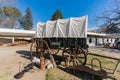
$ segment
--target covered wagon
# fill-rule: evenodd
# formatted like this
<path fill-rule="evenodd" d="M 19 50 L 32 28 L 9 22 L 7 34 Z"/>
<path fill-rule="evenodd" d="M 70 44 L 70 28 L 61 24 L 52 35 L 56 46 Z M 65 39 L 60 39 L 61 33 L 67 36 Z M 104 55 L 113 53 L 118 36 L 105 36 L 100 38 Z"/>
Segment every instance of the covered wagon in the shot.
<path fill-rule="evenodd" d="M 53 21 L 47 21 L 46 23 L 40 22 L 38 22 L 36 30 L 35 38 L 41 38 L 45 40 L 46 40 L 50 47 L 52 47 L 52 44 L 54 44 L 54 42 L 58 42 L 59 43 L 59 47 L 64 47 L 70 44 L 76 44 L 82 47 L 85 47 L 86 43 L 87 34 L 88 18 L 87 16 L 82 16 L 84 17 L 79 17 L 64 19 L 60 19 Z"/>
<path fill-rule="evenodd" d="M 88 21 L 88 17 L 86 16 L 82 16 L 84 17 L 74 17 L 76 18 L 72 17 L 67 19 L 60 19 L 53 21 L 47 21 L 46 23 L 40 22 L 37 23 L 37 25 L 35 37 L 33 40 L 33 42 L 30 48 L 31 52 L 31 56 L 33 56 L 33 48 L 37 54 L 36 55 L 40 54 L 41 57 L 41 53 L 48 53 L 50 54 L 54 52 L 53 51 L 55 52 L 54 53 L 58 53 L 59 49 L 60 49 L 64 50 L 62 52 L 62 57 L 66 57 L 66 53 L 73 55 L 75 55 L 74 58 L 78 57 L 77 56 L 77 54 L 81 54 L 82 52 L 83 56 L 84 60 L 83 59 L 83 64 L 87 63 L 86 62 L 86 55 L 82 48 L 85 48 L 86 44 L 87 32 Z M 53 50 L 57 50 L 55 51 Z"/>

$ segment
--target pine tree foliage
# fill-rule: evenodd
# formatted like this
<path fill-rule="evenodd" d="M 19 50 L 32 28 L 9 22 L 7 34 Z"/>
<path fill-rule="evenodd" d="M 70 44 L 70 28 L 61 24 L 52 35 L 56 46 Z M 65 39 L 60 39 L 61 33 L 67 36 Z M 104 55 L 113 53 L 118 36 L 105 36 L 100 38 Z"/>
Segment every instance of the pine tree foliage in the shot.
<path fill-rule="evenodd" d="M 63 17 L 61 12 L 58 8 L 56 11 L 52 16 L 51 20 L 54 20 L 63 19 Z"/>
<path fill-rule="evenodd" d="M 33 27 L 33 21 L 32 14 L 29 7 L 28 9 L 27 7 L 26 12 L 26 14 L 22 19 L 23 22 L 22 23 L 23 29 L 27 30 L 31 30 Z"/>

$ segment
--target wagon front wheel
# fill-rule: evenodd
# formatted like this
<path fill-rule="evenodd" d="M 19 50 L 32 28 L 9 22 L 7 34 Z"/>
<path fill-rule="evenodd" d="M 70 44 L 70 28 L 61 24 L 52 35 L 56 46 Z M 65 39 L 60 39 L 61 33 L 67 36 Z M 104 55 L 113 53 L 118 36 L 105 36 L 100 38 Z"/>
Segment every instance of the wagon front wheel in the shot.
<path fill-rule="evenodd" d="M 46 41 L 42 39 L 34 39 L 31 44 L 30 48 L 30 52 L 31 60 L 32 60 L 34 56 L 40 58 L 41 55 L 49 55 L 50 54 L 50 50 L 48 45 Z"/>

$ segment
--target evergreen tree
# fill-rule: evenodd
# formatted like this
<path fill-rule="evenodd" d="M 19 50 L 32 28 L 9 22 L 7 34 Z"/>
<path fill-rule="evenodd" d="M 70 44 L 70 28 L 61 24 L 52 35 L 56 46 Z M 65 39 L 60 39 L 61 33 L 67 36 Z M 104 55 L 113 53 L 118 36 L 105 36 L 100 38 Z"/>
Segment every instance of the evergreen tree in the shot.
<path fill-rule="evenodd" d="M 31 30 L 33 27 L 33 21 L 32 14 L 29 7 L 28 9 L 27 7 L 26 11 L 26 15 L 23 17 L 22 21 L 22 25 L 23 29 L 27 30 Z"/>
<path fill-rule="evenodd" d="M 58 8 L 56 11 L 52 16 L 51 20 L 54 20 L 63 19 L 63 17 L 61 12 Z"/>

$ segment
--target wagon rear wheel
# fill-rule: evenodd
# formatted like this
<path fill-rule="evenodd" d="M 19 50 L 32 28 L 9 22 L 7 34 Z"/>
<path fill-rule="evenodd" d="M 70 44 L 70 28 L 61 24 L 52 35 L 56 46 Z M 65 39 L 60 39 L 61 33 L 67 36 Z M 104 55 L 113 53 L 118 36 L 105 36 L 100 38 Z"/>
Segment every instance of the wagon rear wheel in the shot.
<path fill-rule="evenodd" d="M 69 47 L 65 47 L 62 53 L 62 55 L 64 58 L 69 57 L 68 59 L 70 59 L 70 60 L 69 64 L 72 65 L 85 65 L 87 60 L 87 56 L 85 51 L 77 45 L 72 44 L 72 45 L 67 46 Z M 73 64 L 70 63 L 73 62 Z"/>
<path fill-rule="evenodd" d="M 85 65 L 87 61 L 87 54 L 82 48 L 78 46 L 79 49 L 78 49 L 76 53 L 78 54 L 76 55 L 77 61 L 77 65 L 81 65 L 79 64 Z"/>

